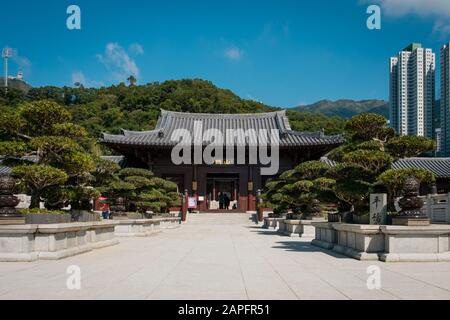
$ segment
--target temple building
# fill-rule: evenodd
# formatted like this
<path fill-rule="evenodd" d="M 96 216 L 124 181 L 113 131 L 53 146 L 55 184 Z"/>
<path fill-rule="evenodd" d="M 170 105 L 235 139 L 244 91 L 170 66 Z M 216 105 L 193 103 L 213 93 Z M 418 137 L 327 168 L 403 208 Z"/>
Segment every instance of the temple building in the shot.
<path fill-rule="evenodd" d="M 187 190 L 188 196 L 195 199 L 195 208 L 202 212 L 220 210 L 219 198 L 225 194 L 230 201 L 230 209 L 240 212 L 256 211 L 256 195 L 258 190 L 263 188 L 268 180 L 305 161 L 318 160 L 328 152 L 343 143 L 343 136 L 328 136 L 321 132 L 298 132 L 291 129 L 288 119 L 284 111 L 254 114 L 201 114 L 174 112 L 162 110 L 155 129 L 141 132 L 123 130 L 121 135 L 102 134 L 101 142 L 125 157 L 127 166 L 149 168 L 155 175 L 176 183 L 180 193 Z M 175 154 L 190 160 L 180 163 L 174 160 L 174 150 L 178 150 Z M 265 149 L 267 157 L 261 157 L 261 153 L 257 152 L 257 159 L 252 158 L 256 149 Z M 219 149 L 210 147 L 222 141 L 226 144 Z M 276 171 L 266 175 L 269 170 L 276 160 Z M 205 154 L 210 154 L 213 160 L 208 162 L 203 161 Z M 245 163 L 238 157 L 244 152 Z M 271 158 L 272 163 L 261 160 Z M 180 145 L 186 148 L 179 152 Z M 234 144 L 232 148 L 229 143 L 231 140 Z M 121 158 L 111 157 L 116 160 Z"/>

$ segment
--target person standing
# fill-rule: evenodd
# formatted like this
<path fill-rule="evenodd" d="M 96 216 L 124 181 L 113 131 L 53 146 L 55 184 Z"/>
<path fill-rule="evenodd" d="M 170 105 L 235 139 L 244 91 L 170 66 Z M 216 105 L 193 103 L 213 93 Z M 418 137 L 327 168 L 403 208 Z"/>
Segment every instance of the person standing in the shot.
<path fill-rule="evenodd" d="M 229 194 L 225 194 L 224 199 L 225 208 L 226 210 L 230 210 L 230 203 L 231 201 L 229 196 L 227 195 Z"/>
<path fill-rule="evenodd" d="M 221 191 L 219 194 L 219 209 L 222 210 L 224 209 L 224 199 L 225 201 L 224 195 Z"/>

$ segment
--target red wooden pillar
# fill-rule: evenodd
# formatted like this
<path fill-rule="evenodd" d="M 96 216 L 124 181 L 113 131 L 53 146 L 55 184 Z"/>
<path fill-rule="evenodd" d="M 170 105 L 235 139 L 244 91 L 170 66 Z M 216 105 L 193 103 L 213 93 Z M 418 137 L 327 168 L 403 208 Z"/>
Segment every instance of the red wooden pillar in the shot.
<path fill-rule="evenodd" d="M 257 216 L 258 222 L 262 222 L 264 221 L 263 210 L 262 201 L 261 190 L 258 190 L 257 193 L 257 199 L 256 203 L 257 209 Z"/>
<path fill-rule="evenodd" d="M 188 205 L 188 190 L 185 190 L 182 199 L 182 221 L 185 222 L 186 222 L 187 217 Z"/>

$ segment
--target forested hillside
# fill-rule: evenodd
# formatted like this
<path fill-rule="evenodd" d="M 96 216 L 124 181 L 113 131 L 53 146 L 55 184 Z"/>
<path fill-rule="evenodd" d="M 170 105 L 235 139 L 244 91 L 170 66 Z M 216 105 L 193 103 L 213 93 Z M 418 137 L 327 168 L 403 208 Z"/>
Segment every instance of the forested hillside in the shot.
<path fill-rule="evenodd" d="M 294 109 L 297 111 L 304 112 L 310 112 L 319 113 L 323 114 L 327 116 L 337 116 L 345 118 L 350 118 L 358 114 L 365 113 L 373 113 L 382 115 L 387 118 L 389 115 L 389 105 L 387 101 L 379 100 L 364 100 L 360 101 L 348 100 L 339 100 L 335 101 L 323 100 L 310 105 L 300 106 Z"/>
<path fill-rule="evenodd" d="M 218 88 L 210 82 L 202 80 L 174 80 L 161 83 L 154 83 L 138 86 L 128 86 L 124 84 L 98 89 L 92 88 L 46 87 L 30 89 L 27 94 L 17 90 L 10 90 L 7 96 L 0 96 L 0 108 L 4 111 L 15 108 L 25 101 L 52 100 L 63 106 L 72 114 L 74 123 L 78 124 L 86 128 L 92 137 L 98 137 L 101 132 L 117 133 L 122 128 L 130 130 L 151 130 L 155 125 L 161 109 L 197 113 L 253 113 L 280 110 L 255 101 L 241 99 L 231 91 Z M 323 129 L 329 134 L 342 132 L 345 122 L 342 118 L 334 117 L 328 117 L 318 114 L 297 112 L 292 110 L 287 112 L 294 130 L 315 131 Z"/>

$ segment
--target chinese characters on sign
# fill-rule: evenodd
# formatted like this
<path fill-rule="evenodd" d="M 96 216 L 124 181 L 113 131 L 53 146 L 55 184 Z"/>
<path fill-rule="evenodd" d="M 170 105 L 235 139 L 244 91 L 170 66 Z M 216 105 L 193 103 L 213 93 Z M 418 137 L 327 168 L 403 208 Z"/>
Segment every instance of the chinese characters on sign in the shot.
<path fill-rule="evenodd" d="M 382 225 L 386 224 L 387 201 L 387 194 L 371 194 L 370 197 L 370 224 L 373 225 Z"/>

